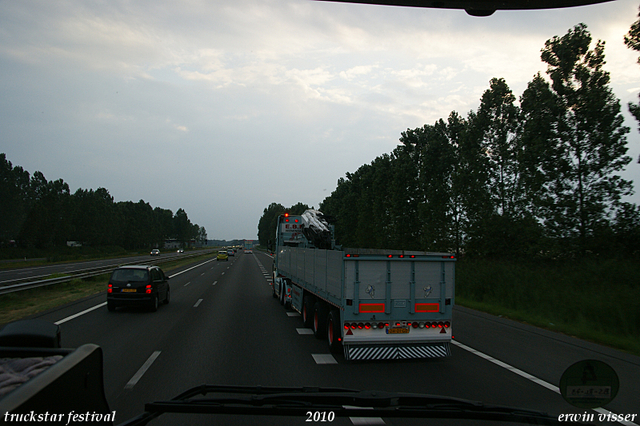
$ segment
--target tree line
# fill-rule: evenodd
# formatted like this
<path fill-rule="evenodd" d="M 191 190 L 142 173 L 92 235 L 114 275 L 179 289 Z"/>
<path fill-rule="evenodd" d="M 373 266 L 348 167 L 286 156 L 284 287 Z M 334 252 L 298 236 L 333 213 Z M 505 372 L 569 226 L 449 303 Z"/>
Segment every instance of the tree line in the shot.
<path fill-rule="evenodd" d="M 634 192 L 632 183 L 618 174 L 632 161 L 626 154 L 629 128 L 624 126 L 620 103 L 609 86 L 610 76 L 604 69 L 604 41 L 597 41 L 594 46 L 585 24 L 578 24 L 563 36 L 548 39 L 541 51 L 541 60 L 547 64 L 547 78 L 537 73 L 516 104 L 516 98 L 504 79 L 494 78 L 482 96 L 480 106 L 465 117 L 454 111 L 433 124 L 402 132 L 397 148 L 339 179 L 336 190 L 319 205 L 320 210 L 335 219 L 337 243 L 350 247 L 443 251 L 490 257 L 541 257 L 582 256 L 588 253 L 637 253 L 640 243 L 640 208 L 622 200 Z M 276 216 L 288 209 L 274 202 L 264 212 L 259 224 L 260 243 L 264 245 L 274 237 Z M 640 18 L 624 40 L 628 47 L 640 51 Z M 630 104 L 629 109 L 640 122 L 640 105 Z"/>
<path fill-rule="evenodd" d="M 67 245 L 68 240 L 91 246 L 119 246 L 126 249 L 145 249 L 151 247 L 162 247 L 167 239 L 175 239 L 183 245 L 193 240 L 206 242 L 207 237 L 205 228 L 192 224 L 183 208 L 174 213 L 170 210 L 152 206 L 142 200 L 136 203 L 130 201 L 116 202 L 105 187 L 94 190 L 79 189 L 72 194 L 67 183 L 62 180 L 49 181 L 37 170 L 32 176 L 20 166 L 13 166 L 4 153 L 0 153 L 0 242 L 2 246 L 16 245 L 21 247 L 43 249 Z"/>
<path fill-rule="evenodd" d="M 477 111 L 471 111 L 464 117 L 455 112 L 433 124 L 402 132 L 399 146 L 392 152 L 382 156 L 339 179 L 336 190 L 320 204 L 320 210 L 336 219 L 337 241 L 345 246 L 448 251 L 486 256 L 543 256 L 578 255 L 609 250 L 637 251 L 640 246 L 640 211 L 636 205 L 622 200 L 633 193 L 632 183 L 618 175 L 632 160 L 626 154 L 629 128 L 624 126 L 620 103 L 609 88 L 610 74 L 604 70 L 604 41 L 594 44 L 585 24 L 578 24 L 562 37 L 554 37 L 546 42 L 541 54 L 542 61 L 547 64 L 547 80 L 539 72 L 528 85 L 518 102 L 504 79 L 494 78 L 483 95 Z"/>

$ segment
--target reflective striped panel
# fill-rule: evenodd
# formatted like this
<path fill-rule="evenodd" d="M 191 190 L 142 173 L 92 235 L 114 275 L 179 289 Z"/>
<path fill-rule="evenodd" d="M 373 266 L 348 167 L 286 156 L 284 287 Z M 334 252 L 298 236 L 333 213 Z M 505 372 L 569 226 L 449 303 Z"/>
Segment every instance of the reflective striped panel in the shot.
<path fill-rule="evenodd" d="M 346 360 L 375 360 L 398 359 L 412 359 L 429 358 L 446 357 L 451 355 L 450 350 L 449 343 L 439 343 L 441 344 L 419 345 L 393 346 L 370 345 L 372 346 L 344 346 L 344 355 Z"/>

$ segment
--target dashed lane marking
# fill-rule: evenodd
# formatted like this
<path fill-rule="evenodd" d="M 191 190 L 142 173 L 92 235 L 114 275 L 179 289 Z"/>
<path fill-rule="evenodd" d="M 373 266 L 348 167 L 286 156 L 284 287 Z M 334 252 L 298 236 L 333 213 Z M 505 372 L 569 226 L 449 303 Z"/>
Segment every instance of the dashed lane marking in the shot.
<path fill-rule="evenodd" d="M 157 358 L 160 355 L 161 351 L 155 351 L 147 360 L 142 366 L 134 375 L 125 386 L 125 389 L 129 390 L 133 388 Z"/>
<path fill-rule="evenodd" d="M 108 302 L 104 302 L 99 304 L 85 310 L 78 313 L 65 318 L 54 323 L 54 324 L 59 325 L 66 322 L 76 318 L 94 310 L 102 307 L 106 305 L 107 303 Z"/>
<path fill-rule="evenodd" d="M 306 335 L 313 334 L 313 330 L 312 330 L 308 328 L 296 328 L 296 331 L 301 335 Z"/>
<path fill-rule="evenodd" d="M 317 364 L 337 364 L 337 362 L 335 358 L 330 354 L 312 354 L 312 356 Z"/>
<path fill-rule="evenodd" d="M 199 299 L 195 304 L 193 307 L 196 308 L 200 305 L 203 300 L 204 299 Z"/>

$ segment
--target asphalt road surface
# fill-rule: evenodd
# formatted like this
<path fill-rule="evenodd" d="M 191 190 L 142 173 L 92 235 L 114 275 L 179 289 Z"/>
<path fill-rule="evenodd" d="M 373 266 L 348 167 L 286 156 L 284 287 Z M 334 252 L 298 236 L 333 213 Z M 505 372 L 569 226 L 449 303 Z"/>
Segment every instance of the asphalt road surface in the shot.
<path fill-rule="evenodd" d="M 262 253 L 246 254 L 240 252 L 226 262 L 213 259 L 166 272 L 170 276 L 171 302 L 155 312 L 130 308 L 107 312 L 105 295 L 96 296 L 41 314 L 40 318 L 61 324 L 63 347 L 76 347 L 85 343 L 96 343 L 104 349 L 105 395 L 119 423 L 142 412 L 144 403 L 174 397 L 188 388 L 204 384 L 282 386 L 320 386 L 436 394 L 541 411 L 557 416 L 570 413 L 599 415 L 595 411 L 576 408 L 564 401 L 557 389 L 563 371 L 578 360 L 593 359 L 604 361 L 615 369 L 620 379 L 619 396 L 605 408 L 619 414 L 639 414 L 640 358 L 573 338 L 460 307 L 455 308 L 452 328 L 455 336 L 451 357 L 445 359 L 368 362 L 346 362 L 341 355 L 330 355 L 326 342 L 317 339 L 303 328 L 300 316 L 284 309 L 273 297 L 270 285 L 271 258 Z M 312 423 L 303 417 L 275 417 L 187 415 L 167 414 L 150 423 L 155 425 L 190 424 L 302 425 Z M 492 424 L 458 421 L 387 418 L 372 418 L 366 424 L 362 418 L 337 418 L 331 424 L 443 425 Z M 607 422 L 595 424 L 621 424 Z"/>
<path fill-rule="evenodd" d="M 199 252 L 194 252 L 178 253 L 174 250 L 162 252 L 159 256 L 147 255 L 95 260 L 78 262 L 64 263 L 58 263 L 50 265 L 45 265 L 33 267 L 8 269 L 0 270 L 0 285 L 4 285 L 15 280 L 36 280 L 45 278 L 53 274 L 65 274 L 99 268 L 116 267 L 122 264 L 140 262 L 142 263 L 153 262 L 159 259 L 165 260 L 179 257 Z M 201 251 L 206 253 L 206 250 Z"/>

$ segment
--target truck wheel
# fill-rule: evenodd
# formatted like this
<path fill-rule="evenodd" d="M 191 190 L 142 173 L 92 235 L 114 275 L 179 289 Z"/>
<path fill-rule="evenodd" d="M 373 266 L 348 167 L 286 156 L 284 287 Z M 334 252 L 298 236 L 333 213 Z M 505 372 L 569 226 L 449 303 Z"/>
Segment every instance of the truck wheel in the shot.
<path fill-rule="evenodd" d="M 283 292 L 284 286 L 281 279 L 276 283 L 278 286 L 279 292 L 278 296 L 279 300 L 279 302 L 281 305 L 285 305 L 284 304 Z"/>
<path fill-rule="evenodd" d="M 306 293 L 303 299 L 302 314 L 302 318 L 304 327 L 311 328 L 313 325 L 313 316 L 314 298 Z"/>
<path fill-rule="evenodd" d="M 331 309 L 328 316 L 327 323 L 327 337 L 329 348 L 332 353 L 339 353 L 341 345 L 340 340 L 341 333 L 340 318 L 339 313 L 336 309 Z"/>
<path fill-rule="evenodd" d="M 292 288 L 291 283 L 288 279 L 284 279 L 286 280 L 283 280 L 283 304 L 286 310 L 287 309 L 291 309 L 291 299 L 287 298 L 286 287 L 288 286 Z"/>
<path fill-rule="evenodd" d="M 317 301 L 314 306 L 313 313 L 313 330 L 315 337 L 319 339 L 323 339 L 326 335 L 326 326 L 327 322 L 328 308 L 326 304 L 321 301 Z"/>

